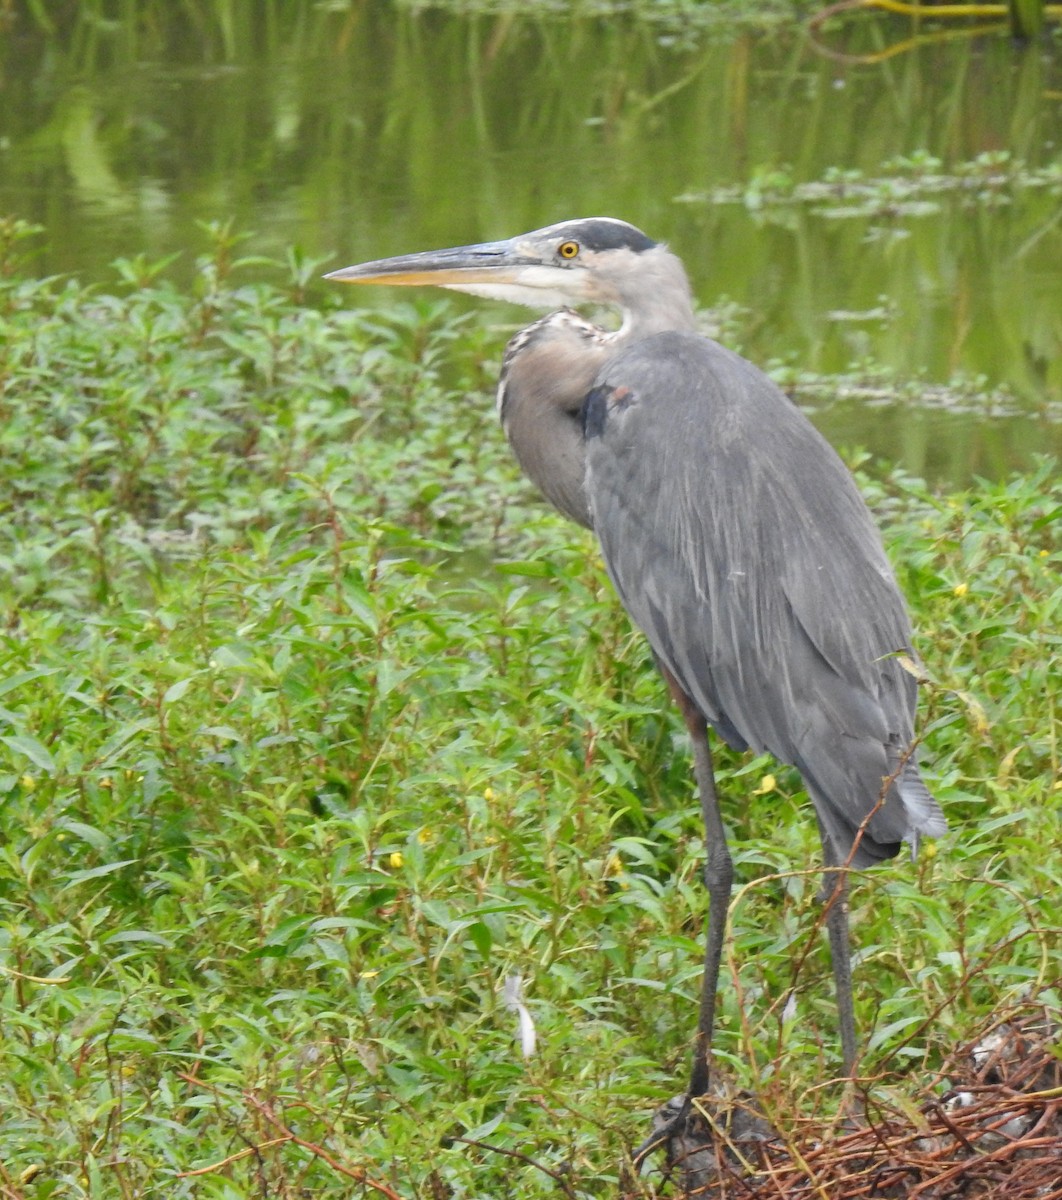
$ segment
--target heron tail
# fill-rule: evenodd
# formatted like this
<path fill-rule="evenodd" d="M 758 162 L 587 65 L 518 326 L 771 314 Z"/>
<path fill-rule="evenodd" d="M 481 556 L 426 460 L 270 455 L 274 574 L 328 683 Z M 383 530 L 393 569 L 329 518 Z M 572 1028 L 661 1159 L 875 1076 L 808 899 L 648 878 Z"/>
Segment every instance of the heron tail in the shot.
<path fill-rule="evenodd" d="M 940 837 L 947 831 L 947 822 L 938 802 L 928 789 L 913 758 L 905 763 L 895 786 L 898 791 L 909 818 L 909 824 L 905 839 L 911 846 L 912 858 L 916 856 L 921 836 Z"/>
<path fill-rule="evenodd" d="M 839 860 L 859 869 L 869 867 L 898 854 L 904 841 L 909 843 L 914 853 L 922 836 L 937 837 L 946 832 L 947 824 L 939 805 L 926 786 L 912 756 L 900 767 L 898 757 L 895 769 L 898 773 L 881 804 L 878 796 L 868 796 L 864 804 L 852 805 L 846 801 L 854 789 L 866 793 L 869 786 L 857 787 L 849 778 L 847 788 L 823 786 L 824 781 L 798 763 L 816 809 L 824 837 L 828 837 Z M 842 796 L 842 803 L 837 803 L 831 796 Z M 866 815 L 875 805 L 876 809 L 868 820 Z M 870 781 L 864 776 L 864 785 Z"/>

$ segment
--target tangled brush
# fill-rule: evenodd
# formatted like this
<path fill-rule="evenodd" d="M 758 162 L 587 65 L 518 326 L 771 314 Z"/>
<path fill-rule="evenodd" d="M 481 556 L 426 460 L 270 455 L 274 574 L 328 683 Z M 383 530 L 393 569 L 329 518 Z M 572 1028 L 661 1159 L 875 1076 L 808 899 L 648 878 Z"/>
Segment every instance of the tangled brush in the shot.
<path fill-rule="evenodd" d="M 1054 1013 L 1030 1004 L 999 1018 L 974 1041 L 956 1050 L 920 1100 L 904 1111 L 883 1107 L 867 1095 L 862 1116 L 825 1138 L 821 1125 L 798 1124 L 783 1137 L 771 1127 L 752 1100 L 720 1085 L 716 1098 L 701 1110 L 701 1130 L 671 1141 L 671 1165 L 657 1195 L 670 1194 L 705 1200 L 933 1200 L 1062 1200 L 1062 1030 Z"/>

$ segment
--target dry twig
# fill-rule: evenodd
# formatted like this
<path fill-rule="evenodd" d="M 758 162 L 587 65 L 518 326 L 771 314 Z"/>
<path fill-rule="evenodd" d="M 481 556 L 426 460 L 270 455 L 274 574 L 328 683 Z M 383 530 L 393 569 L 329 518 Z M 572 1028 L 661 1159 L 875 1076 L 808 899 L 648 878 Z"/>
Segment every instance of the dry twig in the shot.
<path fill-rule="evenodd" d="M 945 1095 L 927 1093 L 915 1118 L 899 1110 L 886 1112 L 838 1137 L 824 1137 L 822 1127 L 806 1120 L 786 1135 L 744 1149 L 755 1164 L 750 1175 L 711 1133 L 708 1138 L 718 1166 L 708 1183 L 679 1195 L 700 1200 L 855 1200 L 1062 1200 L 1062 1060 L 1058 1055 L 1059 1025 L 1042 1007 L 1031 1006 L 997 1021 L 972 1044 L 958 1049 L 941 1074 L 953 1085 Z"/>

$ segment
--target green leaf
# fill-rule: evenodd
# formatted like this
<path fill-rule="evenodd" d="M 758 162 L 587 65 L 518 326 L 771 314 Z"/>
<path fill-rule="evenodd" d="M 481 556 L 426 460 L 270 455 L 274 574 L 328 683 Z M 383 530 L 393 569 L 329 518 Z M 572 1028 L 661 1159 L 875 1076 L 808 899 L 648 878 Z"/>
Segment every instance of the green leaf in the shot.
<path fill-rule="evenodd" d="M 71 887 L 84 882 L 104 877 L 114 873 L 134 864 L 140 860 L 134 859 L 128 859 L 102 865 L 89 869 L 73 872 L 66 876 L 64 887 Z"/>
<path fill-rule="evenodd" d="M 0 696 L 27 683 L 59 673 L 60 667 L 42 668 L 35 670 L 15 673 L 0 680 Z"/>
<path fill-rule="evenodd" d="M 486 961 L 490 960 L 493 944 L 493 936 L 488 925 L 483 922 L 477 921 L 468 927 L 469 934 L 480 956 Z"/>
<path fill-rule="evenodd" d="M 110 846 L 111 840 L 107 834 L 93 826 L 67 818 L 63 818 L 56 823 L 57 829 L 70 833 L 84 841 L 98 851 L 103 852 Z"/>
<path fill-rule="evenodd" d="M 147 943 L 170 949 L 174 948 L 173 940 L 151 930 L 119 930 L 103 939 L 106 944 Z"/>
<path fill-rule="evenodd" d="M 14 751 L 28 759 L 37 767 L 49 775 L 53 775 L 57 768 L 54 758 L 48 749 L 39 740 L 29 735 L 21 734 L 19 735 L 3 735 L 0 739 Z"/>
<path fill-rule="evenodd" d="M 173 684 L 167 688 L 163 695 L 162 700 L 164 704 L 171 704 L 183 697 L 189 689 L 197 676 L 190 676 Z"/>

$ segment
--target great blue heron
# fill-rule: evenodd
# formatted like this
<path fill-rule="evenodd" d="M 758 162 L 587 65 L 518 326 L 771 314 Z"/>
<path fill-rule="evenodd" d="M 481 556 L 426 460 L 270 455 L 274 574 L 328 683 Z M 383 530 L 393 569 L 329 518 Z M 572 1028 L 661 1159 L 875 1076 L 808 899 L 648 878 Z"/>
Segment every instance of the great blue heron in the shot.
<path fill-rule="evenodd" d="M 683 264 L 669 249 L 623 221 L 599 217 L 566 221 L 507 240 L 377 260 L 326 275 L 340 282 L 399 285 L 429 284 L 541 308 L 587 303 L 619 307 L 623 324 L 610 333 L 563 306 L 514 335 L 506 351 L 497 396 L 500 419 L 520 466 L 559 510 L 596 533 L 609 574 L 627 611 L 646 636 L 689 729 L 706 835 L 705 879 L 710 901 L 700 1012 L 687 1098 L 706 1094 L 720 961 L 733 872 L 715 789 L 707 726 L 734 748 L 764 750 L 798 769 L 814 804 L 823 845 L 827 915 L 845 1073 L 852 1075 L 857 1062 L 845 873 L 896 855 L 902 842 L 945 832 L 945 818 L 920 777 L 914 754 L 915 676 L 901 658 L 911 655 L 909 618 L 871 516 L 841 459 L 792 402 L 758 368 L 698 332 Z"/>

